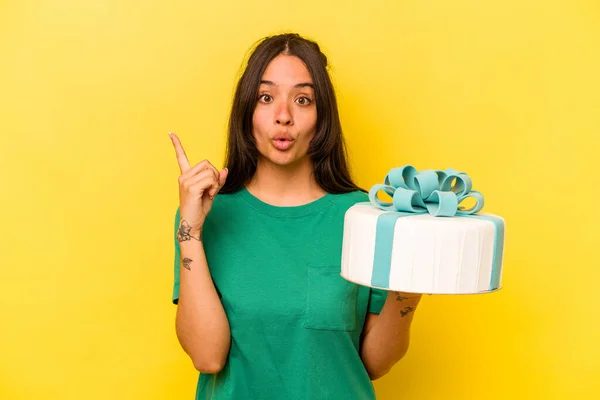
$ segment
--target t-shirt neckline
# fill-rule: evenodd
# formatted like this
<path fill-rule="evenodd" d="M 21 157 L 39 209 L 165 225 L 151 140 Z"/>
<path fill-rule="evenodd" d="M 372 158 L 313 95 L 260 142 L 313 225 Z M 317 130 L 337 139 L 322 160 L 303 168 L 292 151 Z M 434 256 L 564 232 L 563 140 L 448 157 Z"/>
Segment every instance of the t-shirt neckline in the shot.
<path fill-rule="evenodd" d="M 277 217 L 298 217 L 308 215 L 320 211 L 329 205 L 334 200 L 334 194 L 328 193 L 321 197 L 308 203 L 296 206 L 277 206 L 264 202 L 249 192 L 247 188 L 244 185 L 240 191 L 240 193 L 243 199 L 259 211 L 266 214 Z"/>

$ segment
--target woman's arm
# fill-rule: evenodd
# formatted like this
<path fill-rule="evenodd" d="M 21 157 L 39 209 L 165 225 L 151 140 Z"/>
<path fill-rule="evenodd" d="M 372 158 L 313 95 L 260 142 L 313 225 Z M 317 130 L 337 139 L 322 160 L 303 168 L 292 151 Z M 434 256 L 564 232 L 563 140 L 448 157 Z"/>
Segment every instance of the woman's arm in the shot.
<path fill-rule="evenodd" d="M 372 381 L 376 380 L 389 372 L 394 364 L 400 360 L 406 353 L 409 345 L 410 327 L 414 313 L 421 298 L 421 295 L 390 291 L 380 315 L 368 313 L 363 332 L 363 338 L 361 348 L 361 358 Z"/>
<path fill-rule="evenodd" d="M 180 290 L 176 318 L 176 330 L 179 341 L 186 353 L 190 356 L 196 369 L 204 373 L 216 373 L 222 369 L 225 364 L 230 346 L 230 327 L 223 307 L 211 277 L 204 250 L 203 243 L 192 237 L 201 238 L 200 234 L 189 236 L 180 240 L 181 261 L 180 270 Z"/>

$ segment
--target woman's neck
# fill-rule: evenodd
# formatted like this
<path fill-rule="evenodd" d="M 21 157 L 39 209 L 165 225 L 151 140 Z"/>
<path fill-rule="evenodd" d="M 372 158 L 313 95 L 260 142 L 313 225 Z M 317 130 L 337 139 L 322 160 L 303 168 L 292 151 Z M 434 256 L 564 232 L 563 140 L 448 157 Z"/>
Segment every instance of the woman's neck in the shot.
<path fill-rule="evenodd" d="M 282 166 L 273 163 L 261 157 L 258 161 L 256 172 L 246 188 L 253 195 L 266 203 L 277 206 L 297 206 L 309 203 L 318 199 L 327 194 L 318 184 L 314 176 L 314 170 L 311 159 L 307 157 L 306 161 L 302 161 L 294 165 Z"/>

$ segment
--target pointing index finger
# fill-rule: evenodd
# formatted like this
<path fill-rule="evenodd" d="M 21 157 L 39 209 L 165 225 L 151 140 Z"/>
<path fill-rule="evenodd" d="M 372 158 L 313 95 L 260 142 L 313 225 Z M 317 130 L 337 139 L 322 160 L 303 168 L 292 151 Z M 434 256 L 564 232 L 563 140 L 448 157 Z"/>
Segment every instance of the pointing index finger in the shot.
<path fill-rule="evenodd" d="M 190 165 L 184 150 L 178 137 L 173 133 L 169 132 L 169 136 L 170 136 L 175 149 L 176 154 L 181 173 L 182 173 L 190 169 Z"/>

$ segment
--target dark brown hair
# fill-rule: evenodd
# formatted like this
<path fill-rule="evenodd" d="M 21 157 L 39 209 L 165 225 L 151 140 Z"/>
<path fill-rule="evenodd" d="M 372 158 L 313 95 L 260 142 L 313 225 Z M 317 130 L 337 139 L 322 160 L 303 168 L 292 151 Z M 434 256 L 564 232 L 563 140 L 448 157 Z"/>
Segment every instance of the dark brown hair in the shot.
<path fill-rule="evenodd" d="M 249 58 L 243 74 L 237 83 L 230 116 L 225 165 L 229 170 L 227 179 L 219 193 L 231 193 L 239 190 L 248 183 L 255 173 L 259 154 L 253 135 L 252 123 L 254 110 L 258 100 L 258 91 L 261 79 L 270 61 L 281 54 L 296 56 L 304 62 L 313 80 L 317 116 L 316 133 L 309 145 L 308 154 L 313 162 L 316 181 L 327 192 L 336 194 L 365 189 L 357 187 L 351 178 L 347 161 L 347 153 L 343 136 L 334 89 L 327 70 L 327 58 L 321 51 L 317 43 L 293 33 L 267 37 L 259 41 Z"/>

